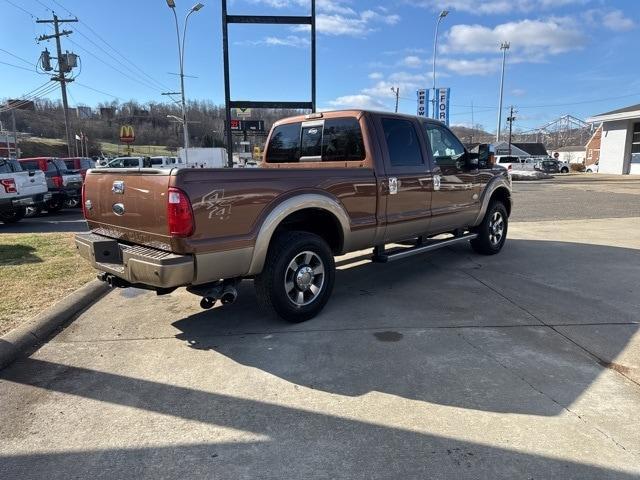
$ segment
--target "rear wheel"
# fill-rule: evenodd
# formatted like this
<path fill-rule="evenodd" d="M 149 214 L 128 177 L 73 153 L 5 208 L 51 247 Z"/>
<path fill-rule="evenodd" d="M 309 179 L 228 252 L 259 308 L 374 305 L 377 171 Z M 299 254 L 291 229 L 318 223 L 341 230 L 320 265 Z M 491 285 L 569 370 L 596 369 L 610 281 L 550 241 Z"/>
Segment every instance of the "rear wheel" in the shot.
<path fill-rule="evenodd" d="M 319 236 L 305 232 L 287 232 L 277 235 L 269 249 L 262 273 L 255 278 L 255 286 L 258 299 L 265 309 L 289 322 L 298 323 L 311 319 L 323 309 L 332 292 L 335 276 L 335 265 L 333 255 L 327 243 Z"/>
<path fill-rule="evenodd" d="M 29 206 L 27 207 L 26 208 L 26 214 L 25 216 L 29 218 L 39 216 L 42 210 L 43 209 L 39 206 Z"/>
<path fill-rule="evenodd" d="M 569 169 L 567 167 L 563 167 L 561 170 L 561 174 L 562 173 L 564 174 L 569 173 Z"/>
<path fill-rule="evenodd" d="M 60 211 L 63 207 L 65 203 L 61 200 L 51 200 L 46 203 L 45 207 L 48 213 L 56 213 Z"/>
<path fill-rule="evenodd" d="M 489 255 L 497 254 L 502 248 L 506 240 L 508 228 L 508 215 L 505 207 L 503 203 L 499 201 L 493 201 L 490 205 L 481 224 L 475 230 L 479 237 L 471 241 L 471 245 L 474 250 L 480 254 Z"/>
<path fill-rule="evenodd" d="M 18 222 L 25 217 L 26 212 L 25 207 L 15 207 L 10 210 L 0 211 L 0 221 L 7 224 L 14 223 Z"/>

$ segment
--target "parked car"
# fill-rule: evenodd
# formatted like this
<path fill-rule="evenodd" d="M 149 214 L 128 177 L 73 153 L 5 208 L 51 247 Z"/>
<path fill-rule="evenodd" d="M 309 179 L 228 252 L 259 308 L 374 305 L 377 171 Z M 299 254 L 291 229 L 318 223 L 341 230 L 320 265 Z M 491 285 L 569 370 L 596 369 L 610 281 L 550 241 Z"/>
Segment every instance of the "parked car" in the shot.
<path fill-rule="evenodd" d="M 157 168 L 180 168 L 185 166 L 177 157 L 155 156 L 151 158 L 151 163 L 152 167 Z"/>
<path fill-rule="evenodd" d="M 565 174 L 570 172 L 571 168 L 569 162 L 553 159 L 554 161 L 558 162 L 559 173 Z"/>
<path fill-rule="evenodd" d="M 45 202 L 43 209 L 51 213 L 57 212 L 66 206 L 78 205 L 81 197 L 81 192 L 83 179 L 80 174 L 69 170 L 62 159 L 53 157 L 36 157 L 19 159 L 21 166 L 25 169 L 31 171 L 39 170 L 44 172 L 48 188 L 52 198 Z M 38 214 L 42 209 L 34 207 L 33 209 L 28 209 L 32 215 Z"/>
<path fill-rule="evenodd" d="M 127 156 L 125 157 L 118 157 L 111 160 L 106 163 L 107 164 L 100 168 L 148 168 L 152 165 L 150 157 L 131 157 Z"/>
<path fill-rule="evenodd" d="M 77 251 L 101 273 L 100 278 L 114 287 L 135 286 L 166 294 L 181 286 L 202 297 L 201 306 L 210 309 L 217 300 L 230 304 L 237 296 L 236 283 L 243 278 L 254 278 L 258 299 L 266 309 L 293 323 L 307 320 L 318 314 L 329 300 L 335 278 L 334 256 L 373 247 L 375 262 L 388 262 L 469 240 L 476 252 L 489 255 L 499 253 L 505 243 L 511 206 L 511 183 L 507 170 L 492 166 L 488 150 L 470 154 L 450 129 L 438 121 L 414 116 L 356 110 L 313 114 L 280 120 L 272 127 L 261 169 L 148 169 L 115 171 L 91 170 L 86 177 L 83 206 L 90 233 L 76 235 Z M 412 241 L 412 246 L 387 249 L 386 244 Z"/>
<path fill-rule="evenodd" d="M 586 166 L 586 173 L 598 173 L 599 171 L 599 162 L 596 162 L 596 163 L 589 165 Z"/>
<path fill-rule="evenodd" d="M 538 162 L 535 166 L 535 170 L 541 171 L 545 173 L 561 173 L 560 162 L 556 160 L 552 159 L 544 160 Z"/>
<path fill-rule="evenodd" d="M 27 208 L 42 208 L 45 202 L 51 199 L 51 195 L 48 191 L 47 184 L 44 173 L 40 171 L 24 171 L 18 161 L 14 159 L 0 158 L 0 222 L 7 223 L 14 223 L 20 220 L 25 216 Z"/>
<path fill-rule="evenodd" d="M 93 159 L 86 157 L 73 157 L 62 159 L 66 165 L 68 170 L 74 170 L 78 171 L 84 180 L 87 170 L 96 167 L 96 163 Z"/>
<path fill-rule="evenodd" d="M 532 158 L 519 157 L 515 156 L 503 155 L 499 155 L 495 157 L 495 161 L 498 166 L 505 168 L 510 171 L 516 170 L 521 171 L 532 171 L 535 169 L 536 159 Z"/>

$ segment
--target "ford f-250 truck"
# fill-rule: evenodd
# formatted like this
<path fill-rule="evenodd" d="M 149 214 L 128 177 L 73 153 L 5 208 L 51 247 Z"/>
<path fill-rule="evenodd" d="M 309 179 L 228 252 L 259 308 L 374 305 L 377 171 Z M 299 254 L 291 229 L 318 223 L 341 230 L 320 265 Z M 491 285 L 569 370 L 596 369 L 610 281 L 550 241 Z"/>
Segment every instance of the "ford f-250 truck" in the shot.
<path fill-rule="evenodd" d="M 83 193 L 83 209 L 91 233 L 76 235 L 78 252 L 101 272 L 98 277 L 115 287 L 142 287 L 166 294 L 181 286 L 202 297 L 201 306 L 210 309 L 218 299 L 223 303 L 235 301 L 237 281 L 253 277 L 258 298 L 267 309 L 292 323 L 307 320 L 319 313 L 331 295 L 335 277 L 334 256 L 372 247 L 374 261 L 387 262 L 467 240 L 481 254 L 497 254 L 505 243 L 511 206 L 511 186 L 507 170 L 495 166 L 484 153 L 470 154 L 448 128 L 435 120 L 397 114 L 355 110 L 312 114 L 277 121 L 270 132 L 261 169 L 96 169 L 88 172 Z M 400 241 L 404 246 L 389 245 Z"/>

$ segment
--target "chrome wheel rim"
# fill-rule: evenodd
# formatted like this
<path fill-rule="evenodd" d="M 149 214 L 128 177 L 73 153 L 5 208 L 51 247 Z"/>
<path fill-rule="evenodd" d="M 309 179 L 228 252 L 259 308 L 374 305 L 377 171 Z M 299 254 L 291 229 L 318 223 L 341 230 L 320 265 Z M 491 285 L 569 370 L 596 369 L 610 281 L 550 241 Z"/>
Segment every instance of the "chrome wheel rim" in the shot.
<path fill-rule="evenodd" d="M 499 212 L 494 212 L 489 223 L 489 239 L 492 245 L 495 246 L 499 245 L 502 240 L 504 236 L 505 227 L 505 223 L 503 215 Z"/>
<path fill-rule="evenodd" d="M 292 259 L 287 268 L 285 274 L 284 285 L 287 296 L 292 303 L 299 307 L 305 306 L 310 304 L 317 299 L 323 288 L 325 279 L 325 271 L 323 262 L 319 256 L 313 252 L 309 251 L 305 251 L 298 254 Z"/>

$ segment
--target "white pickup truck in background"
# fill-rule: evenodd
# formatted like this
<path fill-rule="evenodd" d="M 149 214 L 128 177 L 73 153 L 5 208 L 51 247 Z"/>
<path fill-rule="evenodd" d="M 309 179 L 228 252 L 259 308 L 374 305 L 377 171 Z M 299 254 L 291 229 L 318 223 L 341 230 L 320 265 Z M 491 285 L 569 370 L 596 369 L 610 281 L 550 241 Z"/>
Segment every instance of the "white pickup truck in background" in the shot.
<path fill-rule="evenodd" d="M 17 160 L 5 158 L 0 158 L 0 222 L 7 223 L 14 223 L 20 220 L 25 216 L 26 208 L 31 206 L 40 207 L 47 201 L 51 199 L 51 195 L 48 190 L 45 174 L 41 171 L 37 170 L 33 171 L 24 171 Z"/>

